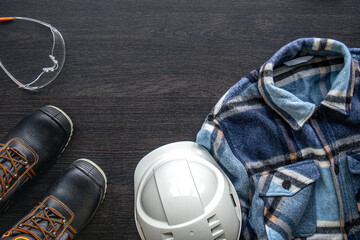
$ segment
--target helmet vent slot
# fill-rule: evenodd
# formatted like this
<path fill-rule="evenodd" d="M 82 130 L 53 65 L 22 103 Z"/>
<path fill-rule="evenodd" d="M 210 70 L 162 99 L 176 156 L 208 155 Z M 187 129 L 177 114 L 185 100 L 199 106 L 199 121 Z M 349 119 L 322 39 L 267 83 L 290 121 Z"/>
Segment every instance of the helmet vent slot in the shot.
<path fill-rule="evenodd" d="M 226 239 L 224 229 L 223 229 L 220 221 L 216 215 L 214 215 L 207 219 L 211 232 L 214 238 L 214 240 L 221 240 Z"/>
<path fill-rule="evenodd" d="M 234 205 L 234 207 L 237 207 L 236 201 L 235 200 L 233 194 L 230 194 L 232 201 Z"/>
<path fill-rule="evenodd" d="M 166 233 L 163 233 L 162 236 L 162 240 L 174 240 L 173 234 L 170 232 Z"/>
<path fill-rule="evenodd" d="M 225 236 L 225 234 L 222 234 L 221 236 L 214 239 L 215 240 L 227 240 Z"/>
<path fill-rule="evenodd" d="M 220 224 L 220 221 L 216 215 L 216 214 L 207 219 L 208 222 L 211 229 L 215 227 Z"/>

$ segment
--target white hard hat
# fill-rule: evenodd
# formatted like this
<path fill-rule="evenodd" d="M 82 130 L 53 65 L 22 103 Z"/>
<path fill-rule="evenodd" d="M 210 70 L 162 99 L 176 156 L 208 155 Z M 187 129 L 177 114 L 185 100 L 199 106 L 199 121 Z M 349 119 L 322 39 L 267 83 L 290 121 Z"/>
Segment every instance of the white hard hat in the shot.
<path fill-rule="evenodd" d="M 241 225 L 241 213 L 239 201 L 235 190 L 232 184 L 212 157 L 204 148 L 193 142 L 178 142 L 163 146 L 151 152 L 140 161 L 135 170 L 135 218 L 138 231 L 142 240 L 239 240 Z"/>

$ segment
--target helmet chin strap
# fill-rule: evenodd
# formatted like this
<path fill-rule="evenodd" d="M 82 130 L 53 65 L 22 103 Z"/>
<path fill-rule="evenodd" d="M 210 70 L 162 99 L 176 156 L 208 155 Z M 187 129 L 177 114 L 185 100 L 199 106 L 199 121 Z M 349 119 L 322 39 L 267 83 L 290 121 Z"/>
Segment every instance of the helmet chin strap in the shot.
<path fill-rule="evenodd" d="M 14 77 L 6 68 L 0 60 L 0 66 L 5 72 L 18 86 L 20 88 L 28 90 L 36 90 L 41 88 L 47 85 L 55 79 L 60 72 L 63 66 L 65 59 L 65 43 L 63 38 L 60 32 L 55 28 L 51 25 L 42 21 L 30 18 L 24 17 L 4 17 L 0 18 L 0 22 L 8 22 L 16 20 L 23 20 L 32 22 L 40 24 L 50 29 L 52 34 L 52 42 L 53 40 L 51 52 L 49 55 L 49 57 L 53 64 L 52 66 L 42 68 L 42 72 L 32 81 L 29 83 L 24 84 L 19 80 Z M 55 39 L 59 39 L 61 46 L 63 50 L 62 60 L 57 60 L 54 53 L 57 40 Z M 42 84 L 36 86 L 36 84 L 41 78 L 48 74 L 52 74 L 52 77 L 48 76 L 49 80 Z"/>

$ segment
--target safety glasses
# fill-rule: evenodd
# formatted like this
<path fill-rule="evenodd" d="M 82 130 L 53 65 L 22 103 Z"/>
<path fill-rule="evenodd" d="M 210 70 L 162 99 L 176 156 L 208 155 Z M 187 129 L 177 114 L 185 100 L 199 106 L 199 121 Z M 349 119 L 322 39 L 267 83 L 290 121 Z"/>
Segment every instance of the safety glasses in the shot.
<path fill-rule="evenodd" d="M 65 57 L 66 53 L 64 40 L 61 34 L 56 28 L 49 24 L 35 19 L 24 17 L 4 17 L 0 19 L 0 35 L 2 39 L 0 46 L 0 66 L 5 72 L 20 88 L 30 90 L 36 90 L 44 87 L 53 81 L 58 75 L 62 69 L 65 61 Z M 50 29 L 51 34 L 46 30 L 33 27 L 33 22 Z M 32 56 L 20 60 L 20 57 L 25 55 L 21 51 L 32 52 Z M 26 30 L 28 33 L 21 34 L 20 30 Z M 52 42 L 48 39 L 50 34 L 52 37 Z M 26 20 L 30 25 L 23 25 Z M 19 30 L 15 34 L 14 30 Z"/>

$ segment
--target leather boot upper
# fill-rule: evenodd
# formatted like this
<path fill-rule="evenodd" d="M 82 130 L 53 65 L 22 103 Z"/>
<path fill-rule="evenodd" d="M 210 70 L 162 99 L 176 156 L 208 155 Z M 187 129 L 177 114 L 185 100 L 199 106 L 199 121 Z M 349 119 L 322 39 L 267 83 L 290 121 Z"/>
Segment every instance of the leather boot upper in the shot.
<path fill-rule="evenodd" d="M 0 211 L 18 189 L 26 182 L 32 179 L 47 168 L 48 166 L 56 160 L 64 149 L 70 139 L 72 132 L 72 123 L 70 119 L 64 112 L 57 108 L 52 106 L 46 106 L 31 113 L 24 118 L 14 127 L 7 134 L 2 140 L 0 151 Z"/>
<path fill-rule="evenodd" d="M 46 239 L 50 240 L 57 239 L 73 239 L 78 232 L 82 230 L 91 219 L 102 202 L 105 196 L 107 183 L 106 177 L 102 170 L 94 163 L 86 159 L 80 159 L 69 166 L 58 179 L 55 183 L 47 192 L 41 203 L 33 209 L 10 230 L 4 234 L 3 239 L 10 240 L 20 239 L 41 240 Z"/>

